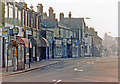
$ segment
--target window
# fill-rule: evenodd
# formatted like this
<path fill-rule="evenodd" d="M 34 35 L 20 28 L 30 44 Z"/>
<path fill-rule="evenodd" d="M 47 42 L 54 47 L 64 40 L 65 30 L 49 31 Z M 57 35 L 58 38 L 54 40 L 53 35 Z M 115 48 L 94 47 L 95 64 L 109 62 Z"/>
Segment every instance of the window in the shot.
<path fill-rule="evenodd" d="M 5 9 L 5 18 L 9 17 L 8 16 L 8 6 L 6 4 Z"/>
<path fill-rule="evenodd" d="M 9 4 L 9 18 L 13 18 L 13 6 Z"/>
<path fill-rule="evenodd" d="M 18 14 L 17 10 L 19 9 L 16 7 L 15 8 L 15 18 L 19 17 L 17 16 Z"/>
<path fill-rule="evenodd" d="M 9 18 L 13 18 L 13 8 L 9 8 Z"/>
<path fill-rule="evenodd" d="M 21 21 L 21 11 L 18 11 L 18 20 Z"/>

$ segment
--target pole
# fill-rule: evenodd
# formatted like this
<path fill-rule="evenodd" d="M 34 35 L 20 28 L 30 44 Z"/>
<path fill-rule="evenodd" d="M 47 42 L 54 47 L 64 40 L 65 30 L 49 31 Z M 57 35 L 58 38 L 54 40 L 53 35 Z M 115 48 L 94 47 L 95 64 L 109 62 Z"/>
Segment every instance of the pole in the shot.
<path fill-rule="evenodd" d="M 13 17 L 14 21 L 13 19 L 14 28 L 16 23 L 15 18 L 15 0 L 13 2 Z M 13 64 L 14 65 L 13 70 L 16 71 L 17 70 L 16 61 L 16 53 L 14 53 Z M 14 35 L 14 40 L 16 40 L 16 35 Z M 15 46 L 14 48 L 14 52 L 16 52 Z"/>

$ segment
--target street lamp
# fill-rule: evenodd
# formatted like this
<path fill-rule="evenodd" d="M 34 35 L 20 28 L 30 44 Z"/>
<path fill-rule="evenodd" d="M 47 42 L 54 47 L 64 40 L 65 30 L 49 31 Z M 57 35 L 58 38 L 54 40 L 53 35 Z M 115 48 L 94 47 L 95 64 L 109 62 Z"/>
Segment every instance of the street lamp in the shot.
<path fill-rule="evenodd" d="M 106 33 L 106 49 L 109 50 L 108 43 L 108 33 L 110 34 L 112 32 L 107 32 Z M 109 53 L 109 52 L 108 51 L 108 53 Z"/>
<path fill-rule="evenodd" d="M 17 61 L 16 57 L 16 53 L 14 53 L 13 57 L 14 55 L 13 60 L 13 66 L 14 64 L 13 70 L 16 71 L 17 70 L 16 59 Z M 15 29 L 16 20 L 15 22 L 15 0 L 13 2 L 13 23 Z M 16 35 L 14 35 L 14 39 L 16 42 Z M 16 52 L 16 48 L 14 46 L 14 52 Z"/>

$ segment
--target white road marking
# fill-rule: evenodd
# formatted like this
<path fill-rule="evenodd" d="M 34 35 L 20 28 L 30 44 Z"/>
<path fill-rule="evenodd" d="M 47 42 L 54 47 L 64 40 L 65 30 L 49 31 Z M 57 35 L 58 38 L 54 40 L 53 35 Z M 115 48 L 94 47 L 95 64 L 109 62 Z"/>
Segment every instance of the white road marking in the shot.
<path fill-rule="evenodd" d="M 84 70 L 81 70 L 83 69 L 79 70 L 76 68 L 74 68 L 75 71 L 79 71 L 82 72 Z"/>
<path fill-rule="evenodd" d="M 58 81 L 56 80 L 56 79 L 52 81 L 54 82 Z"/>
<path fill-rule="evenodd" d="M 58 80 L 57 83 L 61 82 L 63 80 Z"/>
<path fill-rule="evenodd" d="M 57 79 L 53 80 L 54 84 L 56 84 L 62 81 L 63 80 L 55 80 Z"/>

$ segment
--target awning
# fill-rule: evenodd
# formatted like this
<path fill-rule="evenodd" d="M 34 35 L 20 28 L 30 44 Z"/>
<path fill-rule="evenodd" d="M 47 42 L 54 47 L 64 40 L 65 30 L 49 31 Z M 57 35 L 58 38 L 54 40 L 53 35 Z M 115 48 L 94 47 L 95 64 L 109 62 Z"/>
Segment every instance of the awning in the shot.
<path fill-rule="evenodd" d="M 23 42 L 24 41 L 26 49 L 27 48 L 29 48 L 29 41 L 30 43 L 30 48 L 32 48 L 32 44 L 31 41 L 30 41 L 26 38 L 22 38 Z"/>
<path fill-rule="evenodd" d="M 38 48 L 39 47 L 49 47 L 49 43 L 48 42 L 45 38 L 41 37 L 39 38 L 41 39 L 35 38 L 34 39 L 36 40 Z"/>
<path fill-rule="evenodd" d="M 33 38 L 35 37 L 33 37 L 31 35 L 30 40 L 32 44 L 32 46 L 36 46 L 37 45 L 37 41 Z"/>
<path fill-rule="evenodd" d="M 24 40 L 19 37 L 18 38 L 18 43 L 23 43 L 24 45 Z"/>
<path fill-rule="evenodd" d="M 45 42 L 46 46 L 49 47 L 49 42 L 46 40 L 48 39 L 46 39 L 43 37 L 42 37 Z"/>

